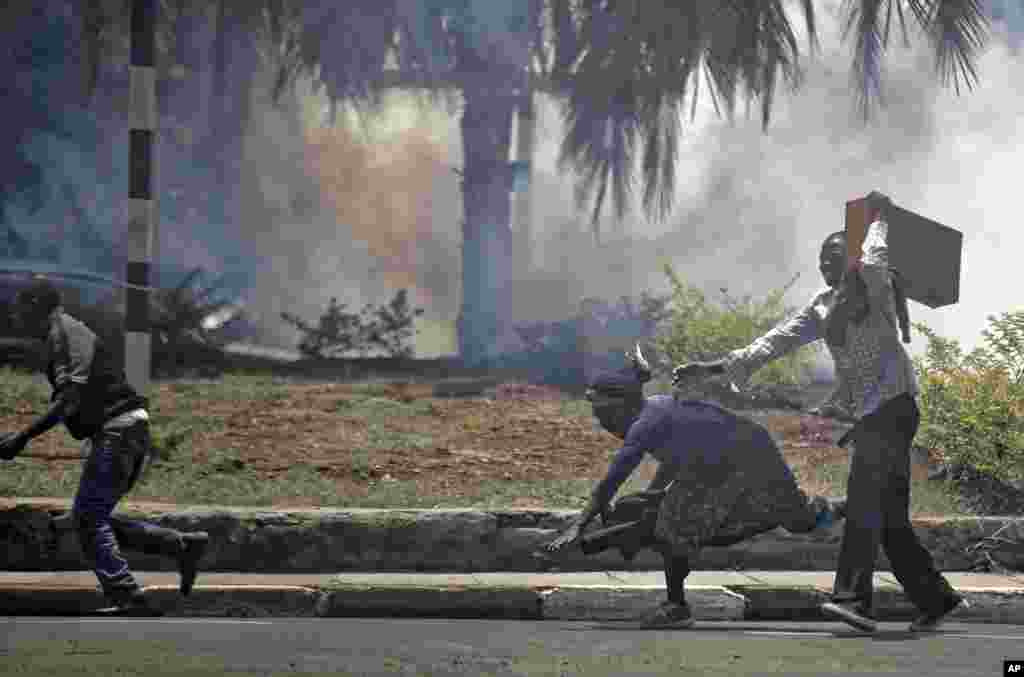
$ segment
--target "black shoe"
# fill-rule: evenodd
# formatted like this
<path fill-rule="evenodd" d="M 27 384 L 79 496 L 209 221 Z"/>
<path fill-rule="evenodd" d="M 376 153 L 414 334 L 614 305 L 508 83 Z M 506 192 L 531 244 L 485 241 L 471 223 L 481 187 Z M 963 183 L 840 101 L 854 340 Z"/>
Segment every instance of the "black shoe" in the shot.
<path fill-rule="evenodd" d="M 966 599 L 959 596 L 950 600 L 943 612 L 936 614 L 932 614 L 926 613 L 919 616 L 910 624 L 909 629 L 912 632 L 934 632 L 955 612 L 971 608 Z"/>
<path fill-rule="evenodd" d="M 662 628 L 681 629 L 690 628 L 695 624 L 695 620 L 687 604 L 678 604 L 671 602 L 663 602 L 659 607 L 649 614 L 643 617 L 640 621 L 645 628 Z"/>
<path fill-rule="evenodd" d="M 826 614 L 844 622 L 857 629 L 867 632 L 874 632 L 877 628 L 877 622 L 866 613 L 858 604 L 852 603 L 840 603 L 830 602 L 822 605 L 821 608 Z"/>
<path fill-rule="evenodd" d="M 163 611 L 150 605 L 143 595 L 139 594 L 124 601 L 115 601 L 111 606 L 98 609 L 93 614 L 105 617 L 133 617 L 137 618 L 154 617 L 161 617 L 164 615 Z"/>
<path fill-rule="evenodd" d="M 209 541 L 209 535 L 205 532 L 183 533 L 182 538 L 185 547 L 178 559 L 180 578 L 180 591 L 183 596 L 189 596 L 198 573 L 198 563 L 204 554 Z"/>

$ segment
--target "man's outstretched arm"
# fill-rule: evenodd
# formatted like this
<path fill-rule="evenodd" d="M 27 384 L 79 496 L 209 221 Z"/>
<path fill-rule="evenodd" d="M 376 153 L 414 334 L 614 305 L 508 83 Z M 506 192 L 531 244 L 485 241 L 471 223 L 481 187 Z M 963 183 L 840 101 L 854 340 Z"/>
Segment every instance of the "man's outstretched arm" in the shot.
<path fill-rule="evenodd" d="M 80 390 L 76 385 L 70 384 L 61 390 L 44 415 L 36 420 L 24 431 L 11 435 L 0 443 L 0 457 L 8 460 L 12 459 L 25 448 L 30 440 L 43 434 L 61 422 L 64 418 L 73 414 L 78 408 L 80 401 Z"/>

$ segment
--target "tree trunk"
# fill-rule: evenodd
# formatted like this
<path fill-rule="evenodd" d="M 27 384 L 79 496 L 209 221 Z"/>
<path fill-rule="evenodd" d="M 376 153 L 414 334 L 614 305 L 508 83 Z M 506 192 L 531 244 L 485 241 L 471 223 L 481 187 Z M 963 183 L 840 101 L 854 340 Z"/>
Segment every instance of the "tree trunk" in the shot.
<path fill-rule="evenodd" d="M 463 293 L 458 332 L 460 354 L 467 363 L 477 364 L 501 352 L 500 340 L 512 329 L 507 325 L 507 288 L 511 277 L 514 252 L 511 224 L 511 212 L 509 159 L 512 117 L 516 107 L 516 97 L 508 90 L 500 92 L 466 88 L 463 93 L 465 105 L 461 121 L 464 160 L 462 189 L 464 210 L 462 258 L 463 272 L 462 283 Z"/>

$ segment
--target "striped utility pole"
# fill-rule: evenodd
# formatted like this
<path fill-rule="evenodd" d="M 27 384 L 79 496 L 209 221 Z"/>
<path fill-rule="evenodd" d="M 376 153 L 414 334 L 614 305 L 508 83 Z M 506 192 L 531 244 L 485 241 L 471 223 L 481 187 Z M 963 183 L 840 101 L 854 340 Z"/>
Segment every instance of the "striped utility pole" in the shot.
<path fill-rule="evenodd" d="M 125 276 L 128 286 L 125 292 L 125 371 L 128 382 L 142 394 L 148 393 L 151 373 L 151 333 L 149 311 L 150 270 L 155 248 L 157 213 L 154 197 L 154 150 L 157 121 L 155 46 L 156 0 L 131 0 L 130 83 L 130 163 L 127 242 L 128 260 Z"/>

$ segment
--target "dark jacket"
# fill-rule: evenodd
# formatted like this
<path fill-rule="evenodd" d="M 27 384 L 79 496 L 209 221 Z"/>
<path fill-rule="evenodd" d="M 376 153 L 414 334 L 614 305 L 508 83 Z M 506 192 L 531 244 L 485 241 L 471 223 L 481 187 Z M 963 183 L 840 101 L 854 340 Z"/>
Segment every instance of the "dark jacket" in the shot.
<path fill-rule="evenodd" d="M 52 400 L 56 400 L 69 388 L 78 388 L 77 406 L 62 420 L 72 437 L 79 440 L 91 437 L 97 433 L 107 421 L 126 412 L 149 406 L 147 399 L 139 394 L 126 382 L 123 370 L 117 365 L 110 351 L 101 339 L 84 324 L 58 308 L 50 317 L 50 329 L 47 341 L 47 361 L 46 374 L 53 391 Z"/>

